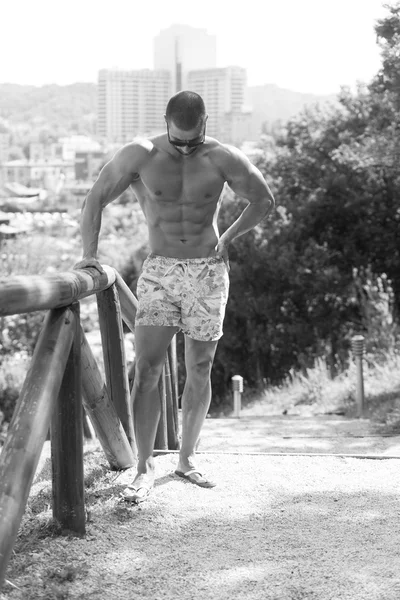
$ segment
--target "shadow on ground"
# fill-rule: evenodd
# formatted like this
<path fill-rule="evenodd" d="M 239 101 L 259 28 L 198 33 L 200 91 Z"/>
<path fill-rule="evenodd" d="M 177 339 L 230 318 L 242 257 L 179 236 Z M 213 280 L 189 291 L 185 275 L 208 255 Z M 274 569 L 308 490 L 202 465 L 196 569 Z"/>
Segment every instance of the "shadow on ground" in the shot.
<path fill-rule="evenodd" d="M 400 461 L 395 459 L 375 460 L 319 456 L 212 455 L 199 453 L 198 459 L 200 467 L 219 484 L 212 490 L 201 489 L 173 475 L 177 455 L 168 454 L 156 458 L 157 483 L 149 500 L 139 507 L 119 501 L 118 494 L 129 474 L 105 473 L 93 487 L 86 503 L 90 518 L 85 539 L 40 538 L 32 554 L 21 553 L 24 533 L 17 544 L 7 576 L 20 590 L 6 588 L 5 599 L 49 599 L 51 565 L 63 565 L 67 573 L 74 573 L 73 579 L 60 582 L 56 598 L 82 598 L 90 600 L 132 600 L 136 598 L 201 600 L 241 598 L 248 600 L 366 600 L 399 600 L 400 589 L 398 536 L 394 535 L 398 528 L 398 491 L 400 487 Z M 101 450 L 94 455 L 102 461 Z"/>

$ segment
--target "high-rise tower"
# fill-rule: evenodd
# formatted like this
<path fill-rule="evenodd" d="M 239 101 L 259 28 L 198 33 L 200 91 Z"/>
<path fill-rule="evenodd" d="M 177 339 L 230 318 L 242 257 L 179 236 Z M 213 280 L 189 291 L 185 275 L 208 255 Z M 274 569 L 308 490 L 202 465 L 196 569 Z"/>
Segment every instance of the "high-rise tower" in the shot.
<path fill-rule="evenodd" d="M 113 69 L 104 69 L 99 71 L 98 82 L 98 114 L 97 135 L 111 142 L 125 143 L 131 141 L 135 135 L 147 135 L 164 131 L 165 126 L 163 117 L 166 105 L 171 94 L 171 77 L 168 71 L 152 71 L 147 69 L 132 71 Z"/>
<path fill-rule="evenodd" d="M 208 113 L 207 132 L 210 136 L 215 137 L 224 142 L 239 143 L 249 138 L 250 126 L 250 113 L 244 109 L 245 101 L 245 93 L 247 78 L 246 69 L 236 66 L 221 68 L 197 70 L 188 72 L 188 88 L 202 96 Z"/>
<path fill-rule="evenodd" d="M 208 69 L 216 67 L 216 36 L 208 33 L 205 29 L 200 29 L 185 25 L 181 25 L 175 24 L 166 29 L 162 30 L 154 39 L 154 66 L 155 70 L 164 69 L 170 72 L 172 80 L 172 94 L 187 88 L 187 75 L 189 71 L 200 69 Z"/>

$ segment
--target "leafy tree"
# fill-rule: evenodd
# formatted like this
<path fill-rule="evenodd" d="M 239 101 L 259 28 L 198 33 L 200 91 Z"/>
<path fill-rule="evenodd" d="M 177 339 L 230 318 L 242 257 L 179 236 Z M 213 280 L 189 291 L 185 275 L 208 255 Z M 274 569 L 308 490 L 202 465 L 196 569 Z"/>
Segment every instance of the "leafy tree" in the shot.
<path fill-rule="evenodd" d="M 307 368 L 319 357 L 325 357 L 330 365 L 332 375 L 347 364 L 351 337 L 354 333 L 363 332 L 368 336 L 368 348 L 375 352 L 383 345 L 395 342 L 396 327 L 391 318 L 400 314 L 400 240 L 398 233 L 400 216 L 399 107 L 400 8 L 397 4 L 377 26 L 378 39 L 383 49 L 383 68 L 369 86 L 360 85 L 355 95 L 343 88 L 335 105 L 307 109 L 274 132 L 275 146 L 266 148 L 258 165 L 271 185 L 279 206 L 268 221 L 236 241 L 231 249 L 231 292 L 225 324 L 225 334 L 220 343 L 214 370 L 215 403 L 221 402 L 230 387 L 230 377 L 237 372 L 243 375 L 249 386 L 280 382 L 292 368 Z M 226 227 L 240 213 L 239 199 L 232 198 L 224 204 L 222 222 Z"/>

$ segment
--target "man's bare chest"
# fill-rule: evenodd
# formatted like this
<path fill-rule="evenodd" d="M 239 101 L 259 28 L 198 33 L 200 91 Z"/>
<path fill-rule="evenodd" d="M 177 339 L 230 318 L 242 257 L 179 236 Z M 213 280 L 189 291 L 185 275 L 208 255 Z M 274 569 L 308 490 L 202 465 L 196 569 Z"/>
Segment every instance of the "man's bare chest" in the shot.
<path fill-rule="evenodd" d="M 138 180 L 133 185 L 134 190 L 140 194 L 161 202 L 173 202 L 196 203 L 202 199 L 210 199 L 219 197 L 224 186 L 224 178 L 221 172 L 205 157 L 189 157 L 183 160 L 176 160 L 164 154 L 155 156 L 141 169 Z"/>

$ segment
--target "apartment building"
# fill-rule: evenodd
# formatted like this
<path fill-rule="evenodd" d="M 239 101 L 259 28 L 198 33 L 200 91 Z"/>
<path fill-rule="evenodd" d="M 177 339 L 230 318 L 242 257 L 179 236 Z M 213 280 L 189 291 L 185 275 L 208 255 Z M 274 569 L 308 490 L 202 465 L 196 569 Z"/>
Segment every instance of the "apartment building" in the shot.
<path fill-rule="evenodd" d="M 50 191 L 56 192 L 64 181 L 73 181 L 75 178 L 75 166 L 74 162 L 68 162 L 61 159 L 45 160 L 37 160 L 19 159 L 5 162 L 0 167 L 0 180 L 3 183 L 18 183 L 30 187 L 36 187 L 46 189 Z"/>
<path fill-rule="evenodd" d="M 97 135 L 108 142 L 124 144 L 130 141 L 137 135 L 150 135 L 164 131 L 165 126 L 163 117 L 168 100 L 171 95 L 171 74 L 166 70 L 157 70 L 153 71 L 148 69 L 136 70 L 103 69 L 99 72 L 98 83 L 98 112 Z"/>
<path fill-rule="evenodd" d="M 198 92 L 204 99 L 209 117 L 207 128 L 208 134 L 228 143 L 239 144 L 250 137 L 251 113 L 245 109 L 245 92 L 247 80 L 246 69 L 235 66 L 216 68 L 216 36 L 208 33 L 205 29 L 196 28 L 186 25 L 175 24 L 161 31 L 154 39 L 154 70 L 145 69 L 139 70 L 102 69 L 99 73 L 98 82 L 98 111 L 97 136 L 109 144 L 123 144 L 129 142 L 136 136 L 157 134 L 166 131 L 163 117 L 169 98 L 178 91 L 186 89 Z"/>
<path fill-rule="evenodd" d="M 7 161 L 9 157 L 10 141 L 11 137 L 9 133 L 7 132 L 1 132 L 0 130 L 0 163 Z"/>
<path fill-rule="evenodd" d="M 207 124 L 207 134 L 227 143 L 239 144 L 246 140 L 250 132 L 251 120 L 251 112 L 245 109 L 245 92 L 247 80 L 246 69 L 236 66 L 222 68 L 194 70 L 188 73 L 188 88 L 200 94 L 204 100 L 209 117 Z"/>

